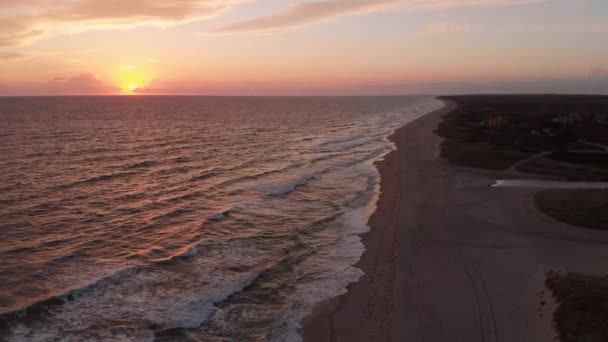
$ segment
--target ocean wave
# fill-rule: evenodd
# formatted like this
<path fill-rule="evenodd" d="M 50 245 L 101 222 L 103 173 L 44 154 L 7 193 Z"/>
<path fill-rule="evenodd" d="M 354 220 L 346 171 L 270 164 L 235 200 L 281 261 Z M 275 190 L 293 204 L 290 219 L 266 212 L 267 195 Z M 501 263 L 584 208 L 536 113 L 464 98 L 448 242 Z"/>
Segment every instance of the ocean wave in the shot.
<path fill-rule="evenodd" d="M 279 196 L 288 194 L 295 191 L 299 188 L 303 187 L 307 185 L 312 181 L 316 180 L 320 178 L 323 172 L 319 172 L 306 175 L 294 180 L 290 180 L 276 181 L 255 185 L 254 188 L 259 191 L 260 191 L 269 196 Z"/>
<path fill-rule="evenodd" d="M 311 314 L 315 305 L 328 299 L 344 294 L 348 285 L 359 280 L 363 273 L 360 269 L 354 266 L 364 252 L 365 248 L 359 235 L 368 231 L 367 218 L 363 208 L 358 208 L 341 213 L 332 219 L 340 220 L 342 224 L 337 226 L 339 230 L 335 236 L 339 237 L 319 247 L 317 251 L 299 265 L 300 273 L 292 294 L 288 297 L 288 301 L 282 315 L 277 319 L 267 339 L 270 342 L 281 342 L 286 341 L 301 342 L 302 338 L 299 334 L 302 321 Z M 313 274 L 308 270 L 315 270 Z"/>
<path fill-rule="evenodd" d="M 379 139 L 376 137 L 370 136 L 365 137 L 354 137 L 351 139 L 346 139 L 343 141 L 333 142 L 323 145 L 318 145 L 317 150 L 327 152 L 339 151 L 353 149 L 364 146 L 374 143 L 377 143 Z"/>
<path fill-rule="evenodd" d="M 131 169 L 148 168 L 157 164 L 159 163 L 156 161 L 150 160 L 146 160 L 144 161 L 138 162 L 134 164 L 128 166 L 127 169 Z"/>
<path fill-rule="evenodd" d="M 73 182 L 56 186 L 56 188 L 61 189 L 65 189 L 76 186 L 83 185 L 90 185 L 102 182 L 109 181 L 119 178 L 129 177 L 138 174 L 138 172 L 117 172 L 114 173 L 96 176 L 86 179 Z"/>
<path fill-rule="evenodd" d="M 260 113 L 261 120 L 223 121 L 224 115 L 201 119 L 183 118 L 176 129 L 163 129 L 174 121 L 155 122 L 162 129 L 145 131 L 151 135 L 135 136 L 129 126 L 103 131 L 113 135 L 107 148 L 117 148 L 121 151 L 75 157 L 62 153 L 60 161 L 49 161 L 49 175 L 33 167 L 34 160 L 14 168 L 11 174 L 20 174 L 29 167 L 34 177 L 24 173 L 25 192 L 3 217 L 7 223 L 2 228 L 21 227 L 20 218 L 30 214 L 37 224 L 28 234 L 40 234 L 33 243 L 23 240 L 24 232 L 16 230 L 6 235 L 24 258 L 16 258 L 26 266 L 0 269 L 2 275 L 17 275 L 37 281 L 9 295 L 16 309 L 0 316 L 0 339 L 15 340 L 171 340 L 172 335 L 201 340 L 241 340 L 298 341 L 297 328 L 316 302 L 344 293 L 346 286 L 362 274 L 355 266 L 363 247 L 358 234 L 365 231 L 366 214 L 357 211 L 372 201 L 378 178 L 371 164 L 391 149 L 385 135 L 433 106 L 422 101 L 400 111 L 358 113 L 345 106 L 343 114 L 333 116 L 332 111 L 317 113 L 310 107 L 284 121 L 284 114 Z M 81 181 L 67 178 L 65 170 L 93 169 L 100 170 Z M 370 99 L 374 112 L 385 100 Z M 29 261 L 44 259 L 40 269 Z M 106 136 L 95 136 L 93 141 L 103 141 Z M 63 248 L 66 235 L 72 240 Z M 54 233 L 53 239 L 40 238 Z M 35 212 L 26 211 L 39 204 Z M 153 120 L 145 123 L 155 127 Z"/>
<path fill-rule="evenodd" d="M 100 154 L 104 153 L 115 152 L 123 151 L 120 149 L 113 148 L 99 147 L 95 147 L 91 148 L 87 148 L 78 150 L 71 151 L 70 154 L 75 156 L 90 155 Z"/>
<path fill-rule="evenodd" d="M 133 336 L 141 336 L 142 330 L 164 330 L 178 328 L 194 328 L 200 326 L 215 308 L 215 304 L 242 290 L 257 279 L 259 272 L 255 270 L 258 258 L 243 258 L 246 254 L 261 255 L 265 254 L 244 240 L 235 240 L 227 246 L 217 245 L 198 245 L 175 257 L 153 264 L 137 265 L 112 272 L 90 284 L 37 302 L 19 310 L 0 315 L 0 335 L 9 336 L 6 341 L 35 340 L 44 340 L 48 337 L 62 336 L 66 339 L 81 339 L 87 336 L 102 336 L 107 332 L 106 328 L 118 317 L 131 322 L 128 331 Z M 217 266 L 222 264 L 243 265 L 240 269 L 234 268 L 232 272 Z M 196 262 L 192 259 L 196 257 L 199 261 L 214 260 L 214 263 Z M 30 328 L 26 322 L 36 324 Z M 44 313 L 54 313 L 49 316 Z"/>
<path fill-rule="evenodd" d="M 196 213 L 196 211 L 192 209 L 182 208 L 176 208 L 178 209 L 173 209 L 161 214 L 155 216 L 150 219 L 153 222 L 165 220 L 167 219 L 171 219 L 187 215 L 191 215 Z"/>
<path fill-rule="evenodd" d="M 212 177 L 222 173 L 223 170 L 220 168 L 211 168 L 213 169 L 206 170 L 202 172 L 197 175 L 190 178 L 190 181 L 196 181 L 205 180 Z"/>
<path fill-rule="evenodd" d="M 180 156 L 182 157 L 179 157 L 172 159 L 173 162 L 178 163 L 185 163 L 191 161 L 190 158 L 184 156 Z"/>
<path fill-rule="evenodd" d="M 214 214 L 210 216 L 207 218 L 207 222 L 220 222 L 224 220 L 231 215 L 231 214 L 233 210 L 234 209 L 230 208 Z"/>
<path fill-rule="evenodd" d="M 193 166 L 181 165 L 179 166 L 175 166 L 167 168 L 160 169 L 154 170 L 150 173 L 153 175 L 168 175 L 183 174 L 200 169 L 196 166 Z"/>

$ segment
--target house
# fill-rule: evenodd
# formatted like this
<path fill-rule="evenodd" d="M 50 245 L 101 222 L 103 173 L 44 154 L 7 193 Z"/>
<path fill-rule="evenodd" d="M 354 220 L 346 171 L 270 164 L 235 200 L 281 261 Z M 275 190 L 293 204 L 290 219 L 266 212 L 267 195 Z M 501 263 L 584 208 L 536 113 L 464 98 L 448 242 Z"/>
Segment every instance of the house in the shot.
<path fill-rule="evenodd" d="M 487 120 L 486 125 L 488 127 L 492 129 L 499 129 L 504 127 L 509 124 L 510 121 L 505 117 L 503 116 L 496 116 Z"/>
<path fill-rule="evenodd" d="M 593 122 L 595 123 L 602 124 L 607 124 L 608 122 L 608 113 L 603 113 L 601 114 L 594 114 L 593 118 Z"/>
<path fill-rule="evenodd" d="M 583 122 L 583 119 L 581 115 L 577 113 L 570 113 L 570 114 L 558 116 L 552 119 L 552 122 L 555 123 L 563 125 L 574 125 L 579 124 Z"/>

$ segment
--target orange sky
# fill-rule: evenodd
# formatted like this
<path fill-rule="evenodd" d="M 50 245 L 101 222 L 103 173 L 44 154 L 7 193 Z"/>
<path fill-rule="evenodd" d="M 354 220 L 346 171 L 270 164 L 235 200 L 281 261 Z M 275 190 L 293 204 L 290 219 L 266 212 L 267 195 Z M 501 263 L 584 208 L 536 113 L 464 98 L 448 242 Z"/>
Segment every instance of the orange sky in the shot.
<path fill-rule="evenodd" d="M 608 85 L 608 0 L 303 0 L 133 0 L 128 2 L 116 0 L 3 0 L 0 6 L 0 95 L 125 94 L 243 94 L 251 95 L 284 94 L 368 94 L 482 92 L 607 92 Z"/>

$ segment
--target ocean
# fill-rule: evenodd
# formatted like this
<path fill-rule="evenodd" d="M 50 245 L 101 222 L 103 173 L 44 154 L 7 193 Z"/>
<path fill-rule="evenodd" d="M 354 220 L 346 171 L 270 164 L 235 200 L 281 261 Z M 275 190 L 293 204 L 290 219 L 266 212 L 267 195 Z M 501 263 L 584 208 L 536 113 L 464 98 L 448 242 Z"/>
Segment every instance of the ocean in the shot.
<path fill-rule="evenodd" d="M 297 328 L 317 302 L 345 293 L 347 284 L 357 281 L 362 274 L 354 265 L 365 250 L 359 235 L 368 229 L 366 224 L 379 190 L 379 175 L 372 164 L 394 148 L 387 138 L 395 129 L 442 106 L 442 102 L 431 97 L 411 96 L 369 97 L 165 97 L 127 96 L 119 97 L 0 97 L 0 340 L 13 341 L 301 341 Z"/>

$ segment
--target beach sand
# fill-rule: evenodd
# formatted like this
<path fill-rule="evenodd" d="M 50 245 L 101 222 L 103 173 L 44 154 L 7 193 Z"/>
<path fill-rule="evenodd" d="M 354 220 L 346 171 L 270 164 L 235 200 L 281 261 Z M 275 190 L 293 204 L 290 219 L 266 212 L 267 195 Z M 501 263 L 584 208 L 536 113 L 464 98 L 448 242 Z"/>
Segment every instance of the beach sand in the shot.
<path fill-rule="evenodd" d="M 501 176 L 500 171 L 479 170 L 454 165 L 439 158 L 441 138 L 433 133 L 443 115 L 455 105 L 446 101 L 446 107 L 402 127 L 390 137 L 398 148 L 378 164 L 382 179 L 378 208 L 369 221 L 371 231 L 363 236 L 366 251 L 357 265 L 366 273 L 358 282 L 350 285 L 346 294 L 318 305 L 311 316 L 304 322 L 302 333 L 306 342 L 341 341 L 405 341 L 409 342 L 458 341 L 555 341 L 550 312 L 546 307 L 550 293 L 544 286 L 545 272 L 569 270 L 581 272 L 602 273 L 608 266 L 608 236 L 603 232 L 574 227 L 540 214 L 534 207 L 532 199 L 535 190 L 523 188 L 493 188 L 489 186 Z"/>

